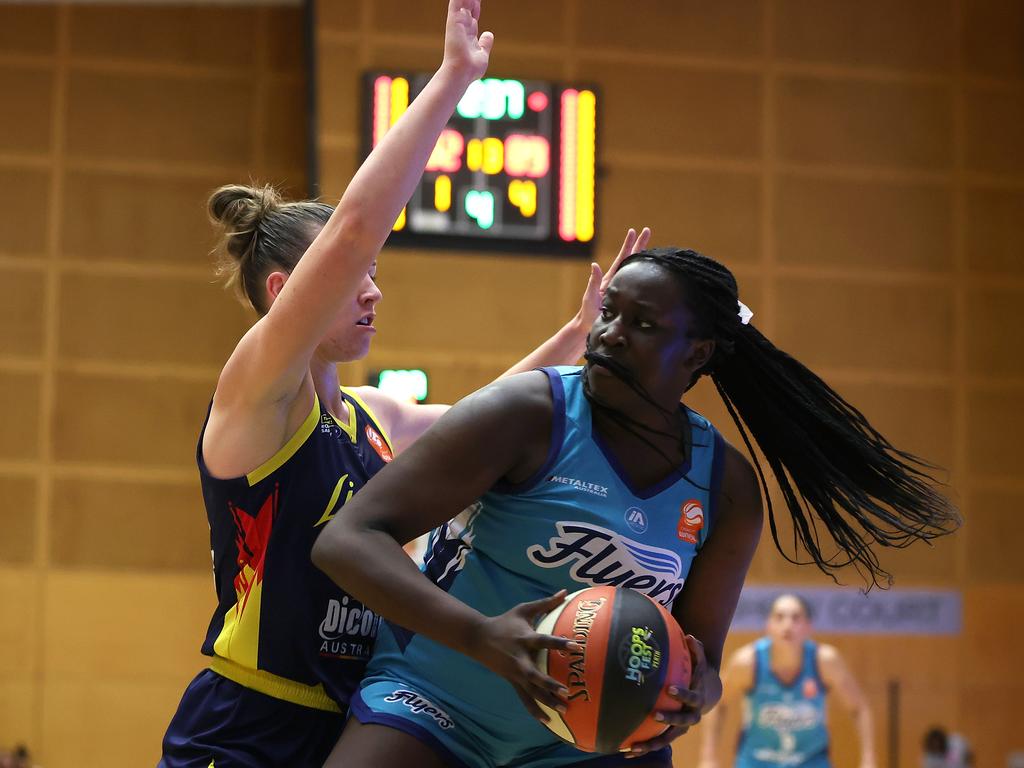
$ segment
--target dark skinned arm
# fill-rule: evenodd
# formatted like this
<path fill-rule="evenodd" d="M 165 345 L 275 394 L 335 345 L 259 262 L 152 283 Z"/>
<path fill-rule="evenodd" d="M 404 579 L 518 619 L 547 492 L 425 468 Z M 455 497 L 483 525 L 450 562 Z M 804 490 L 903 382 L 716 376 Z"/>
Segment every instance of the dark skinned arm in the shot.
<path fill-rule="evenodd" d="M 656 738 L 633 746 L 629 757 L 639 756 L 664 747 L 684 733 L 718 702 L 722 695 L 722 685 L 719 672 L 724 644 L 748 569 L 756 549 L 762 528 L 763 512 L 759 483 L 750 463 L 739 451 L 727 445 L 724 454 L 723 478 L 710 535 L 693 562 L 682 591 L 674 603 L 673 616 L 684 630 L 694 663 L 690 689 L 669 694 L 683 705 L 680 711 L 659 713 L 670 727 Z"/>
<path fill-rule="evenodd" d="M 532 715 L 546 720 L 534 698 L 563 711 L 562 685 L 536 671 L 531 658 L 539 648 L 572 649 L 575 643 L 534 632 L 533 620 L 558 605 L 564 594 L 520 605 L 499 616 L 487 617 L 438 587 L 422 574 L 404 551 L 401 545 L 445 522 L 486 493 L 500 479 L 524 481 L 545 461 L 550 443 L 553 407 L 547 376 L 537 371 L 499 380 L 456 404 L 420 439 L 373 478 L 324 529 L 312 549 L 313 562 L 344 589 L 390 621 L 465 654 L 509 680 Z"/>

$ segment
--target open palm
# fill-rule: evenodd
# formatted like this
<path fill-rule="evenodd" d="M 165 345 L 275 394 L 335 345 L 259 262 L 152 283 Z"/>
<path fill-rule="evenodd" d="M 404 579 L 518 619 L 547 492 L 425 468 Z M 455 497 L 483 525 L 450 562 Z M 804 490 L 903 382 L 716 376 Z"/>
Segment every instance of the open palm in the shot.
<path fill-rule="evenodd" d="M 486 70 L 494 38 L 491 32 L 479 33 L 478 26 L 481 8 L 481 0 L 450 0 L 446 28 L 444 59 L 445 64 L 463 72 L 472 79 L 482 76 Z"/>
<path fill-rule="evenodd" d="M 596 262 L 591 264 L 591 274 L 581 304 L 580 317 L 583 324 L 589 328 L 600 313 L 603 296 L 611 280 L 624 258 L 646 248 L 651 236 L 650 228 L 644 227 L 638 235 L 634 229 L 630 228 L 627 233 L 617 256 L 605 273 Z"/>

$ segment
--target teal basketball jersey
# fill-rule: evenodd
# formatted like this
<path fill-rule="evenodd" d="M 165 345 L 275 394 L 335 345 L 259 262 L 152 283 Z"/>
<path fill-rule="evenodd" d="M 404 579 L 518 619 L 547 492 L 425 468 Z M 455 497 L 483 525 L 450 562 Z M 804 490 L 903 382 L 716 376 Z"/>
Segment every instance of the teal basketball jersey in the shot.
<path fill-rule="evenodd" d="M 825 719 L 825 689 L 817 665 L 817 644 L 809 640 L 805 642 L 801 670 L 791 684 L 785 684 L 775 676 L 770 667 L 770 638 L 762 638 L 755 643 L 755 681 L 744 702 L 744 723 L 737 754 L 736 768 L 759 768 L 828 766 L 829 742 Z"/>
<path fill-rule="evenodd" d="M 563 588 L 571 592 L 590 586 L 612 585 L 640 591 L 671 610 L 695 557 L 713 527 L 721 474 L 724 443 L 716 429 L 700 415 L 684 407 L 692 435 L 688 460 L 660 482 L 648 488 L 634 488 L 592 425 L 591 409 L 583 391 L 580 367 L 546 368 L 553 401 L 552 439 L 546 462 L 532 477 L 517 485 L 499 483 L 473 505 L 431 533 L 422 569 L 438 586 L 486 615 L 498 615 L 523 602 L 549 596 Z M 528 713 L 509 684 L 474 661 L 431 640 L 384 623 L 362 689 L 397 680 L 405 686 L 391 695 L 408 698 L 413 692 L 445 715 L 443 739 L 456 739 L 455 730 L 471 715 L 477 731 L 490 733 L 487 749 L 519 754 L 560 742 Z M 410 707 L 409 718 L 433 728 L 425 709 Z"/>

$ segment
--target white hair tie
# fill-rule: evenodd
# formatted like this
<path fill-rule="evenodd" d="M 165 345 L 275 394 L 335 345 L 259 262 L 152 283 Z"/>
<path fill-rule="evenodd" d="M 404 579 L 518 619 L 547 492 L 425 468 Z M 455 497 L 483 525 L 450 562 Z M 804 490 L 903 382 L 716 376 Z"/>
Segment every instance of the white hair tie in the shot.
<path fill-rule="evenodd" d="M 742 324 L 747 326 L 752 318 L 754 313 L 741 301 L 737 300 L 738 306 L 739 307 L 738 316 Z"/>

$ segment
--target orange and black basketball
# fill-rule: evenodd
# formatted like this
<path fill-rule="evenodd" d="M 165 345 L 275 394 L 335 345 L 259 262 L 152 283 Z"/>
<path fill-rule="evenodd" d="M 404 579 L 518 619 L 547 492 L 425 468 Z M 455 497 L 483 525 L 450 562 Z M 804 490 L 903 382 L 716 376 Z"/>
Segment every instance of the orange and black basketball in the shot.
<path fill-rule="evenodd" d="M 578 652 L 542 650 L 538 657 L 538 669 L 568 687 L 568 710 L 563 714 L 541 705 L 550 718 L 546 725 L 558 736 L 584 751 L 612 753 L 659 735 L 667 726 L 653 718 L 654 712 L 678 709 L 680 704 L 666 693 L 670 686 L 688 688 L 691 676 L 691 657 L 681 629 L 667 610 L 647 596 L 632 590 L 612 587 L 592 587 L 575 592 L 539 622 L 537 632 L 568 637 L 583 647 Z"/>

